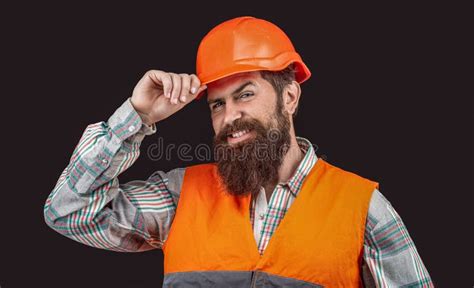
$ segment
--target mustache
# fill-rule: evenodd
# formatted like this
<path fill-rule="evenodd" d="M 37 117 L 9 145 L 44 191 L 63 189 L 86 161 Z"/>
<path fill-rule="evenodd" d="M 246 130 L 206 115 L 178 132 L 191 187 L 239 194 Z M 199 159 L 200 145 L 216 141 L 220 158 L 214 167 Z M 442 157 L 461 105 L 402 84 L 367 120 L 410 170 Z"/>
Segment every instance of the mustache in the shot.
<path fill-rule="evenodd" d="M 240 118 L 240 119 L 235 120 L 232 124 L 227 124 L 215 137 L 215 141 L 218 143 L 223 143 L 227 142 L 227 139 L 228 135 L 238 131 L 247 130 L 260 130 L 264 129 L 264 125 L 259 121 L 255 119 L 245 119 L 245 120 Z"/>

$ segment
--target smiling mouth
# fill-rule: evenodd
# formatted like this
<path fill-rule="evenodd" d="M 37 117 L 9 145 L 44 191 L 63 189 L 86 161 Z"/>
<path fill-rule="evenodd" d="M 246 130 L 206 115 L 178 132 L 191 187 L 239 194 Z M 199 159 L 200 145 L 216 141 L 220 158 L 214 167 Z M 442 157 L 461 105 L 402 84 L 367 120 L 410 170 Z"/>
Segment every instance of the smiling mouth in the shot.
<path fill-rule="evenodd" d="M 237 143 L 250 138 L 253 135 L 252 130 L 246 129 L 244 130 L 236 131 L 227 135 L 227 140 L 229 144 Z"/>

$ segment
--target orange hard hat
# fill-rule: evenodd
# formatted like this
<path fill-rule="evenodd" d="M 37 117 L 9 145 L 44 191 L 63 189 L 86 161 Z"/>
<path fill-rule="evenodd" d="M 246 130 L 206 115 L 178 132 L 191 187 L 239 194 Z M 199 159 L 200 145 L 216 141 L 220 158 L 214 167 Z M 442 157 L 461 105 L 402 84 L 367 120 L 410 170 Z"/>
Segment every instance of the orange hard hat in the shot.
<path fill-rule="evenodd" d="M 202 40 L 198 48 L 196 64 L 197 75 L 203 85 L 237 73 L 262 70 L 275 71 L 283 70 L 293 62 L 296 68 L 295 77 L 297 82 L 302 83 L 310 77 L 311 73 L 300 57 L 287 35 L 278 27 L 272 23 L 265 20 L 248 16 L 231 19 L 224 22 L 213 28 Z M 202 93 L 196 98 L 199 98 L 204 94 Z"/>

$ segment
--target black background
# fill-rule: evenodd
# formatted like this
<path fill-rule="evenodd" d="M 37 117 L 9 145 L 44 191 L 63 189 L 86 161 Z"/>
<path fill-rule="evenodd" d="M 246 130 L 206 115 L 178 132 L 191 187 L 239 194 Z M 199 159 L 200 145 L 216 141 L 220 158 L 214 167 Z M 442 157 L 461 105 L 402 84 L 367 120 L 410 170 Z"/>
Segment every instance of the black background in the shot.
<path fill-rule="evenodd" d="M 287 33 L 313 74 L 312 78 L 302 85 L 302 98 L 296 122 L 296 133 L 307 138 L 318 146 L 317 154 L 333 164 L 379 182 L 381 190 L 402 217 L 429 272 L 438 287 L 473 287 L 472 250 L 473 132 L 472 94 L 459 87 L 468 76 L 460 70 L 466 61 L 459 56 L 469 35 L 460 31 L 467 21 L 458 12 L 462 7 L 434 6 L 430 4 L 353 4 L 343 3 L 303 5 L 297 1 L 273 2 L 223 2 L 207 5 L 202 2 L 160 1 L 136 3 L 132 6 L 110 2 L 106 4 L 74 4 L 65 2 L 4 5 L 1 10 L 2 44 L 2 160 L 0 287 L 162 287 L 162 252 L 158 250 L 142 253 L 119 253 L 91 248 L 68 239 L 48 228 L 43 219 L 43 206 L 87 124 L 106 120 L 131 94 L 133 87 L 145 71 L 150 68 L 176 72 L 195 73 L 195 53 L 200 40 L 212 27 L 225 20 L 238 16 L 250 15 L 273 21 Z M 142 151 L 162 137 L 166 143 L 210 143 L 213 135 L 208 109 L 204 100 L 189 105 L 179 113 L 157 125 L 158 134 L 145 138 Z M 153 172 L 193 164 L 174 158 L 170 161 L 152 161 L 144 152 L 135 165 L 119 177 L 121 182 L 145 178 Z"/>

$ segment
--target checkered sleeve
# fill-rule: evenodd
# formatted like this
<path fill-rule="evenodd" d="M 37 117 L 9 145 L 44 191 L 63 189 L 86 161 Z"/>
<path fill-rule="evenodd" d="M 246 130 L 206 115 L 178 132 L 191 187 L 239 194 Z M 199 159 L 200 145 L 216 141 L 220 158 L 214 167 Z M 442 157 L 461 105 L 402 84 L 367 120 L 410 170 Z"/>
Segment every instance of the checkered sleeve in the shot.
<path fill-rule="evenodd" d="M 167 236 L 175 211 L 182 179 L 184 168 L 178 168 L 168 172 L 158 171 L 149 176 L 146 180 L 137 180 L 119 184 L 118 176 L 132 165 L 140 155 L 140 145 L 145 136 L 156 133 L 156 127 L 144 124 L 128 98 L 114 113 L 108 120 L 93 124 L 87 127 L 73 152 L 68 165 L 62 172 L 54 188 L 47 198 L 44 207 L 44 217 L 47 225 L 57 232 L 69 238 L 92 247 L 122 252 L 137 252 L 160 248 Z"/>
<path fill-rule="evenodd" d="M 369 208 L 366 225 L 364 245 L 364 263 L 370 272 L 372 285 L 366 286 L 385 287 L 434 287 L 433 282 L 402 220 L 389 201 L 376 189 L 373 193 Z"/>

